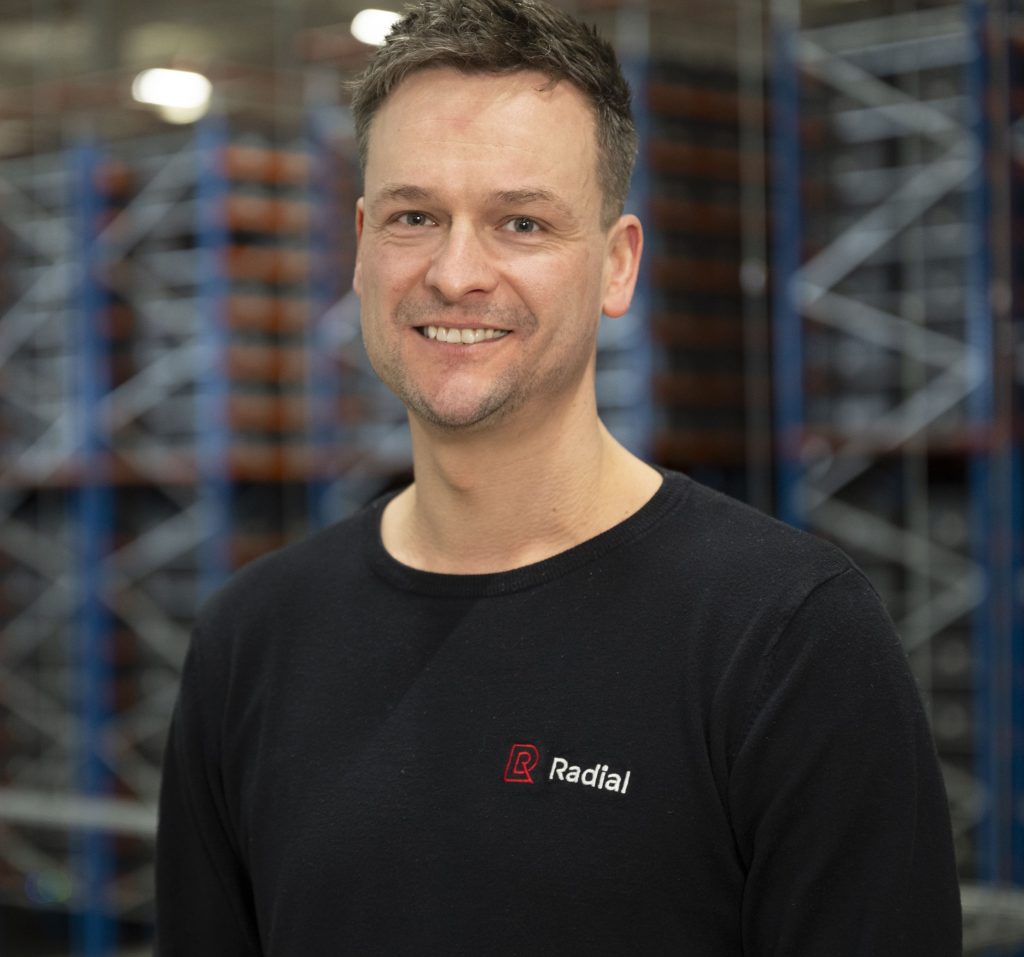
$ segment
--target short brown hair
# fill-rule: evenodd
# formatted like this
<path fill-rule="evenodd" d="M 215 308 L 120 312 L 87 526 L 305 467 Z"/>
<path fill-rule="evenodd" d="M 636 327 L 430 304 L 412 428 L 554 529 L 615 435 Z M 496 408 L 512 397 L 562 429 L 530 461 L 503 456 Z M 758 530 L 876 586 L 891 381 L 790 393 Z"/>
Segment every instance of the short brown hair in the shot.
<path fill-rule="evenodd" d="M 532 0 L 423 0 L 398 21 L 363 73 L 352 84 L 352 105 L 360 162 L 365 170 L 370 128 L 374 115 L 393 90 L 411 73 L 432 67 L 448 66 L 470 74 L 498 74 L 529 70 L 539 71 L 554 83 L 565 79 L 575 85 L 589 101 L 594 112 L 598 157 L 598 179 L 603 195 L 603 219 L 607 225 L 622 213 L 637 152 L 637 136 L 630 106 L 630 92 L 611 44 L 602 39 L 594 28 L 545 3 Z"/>

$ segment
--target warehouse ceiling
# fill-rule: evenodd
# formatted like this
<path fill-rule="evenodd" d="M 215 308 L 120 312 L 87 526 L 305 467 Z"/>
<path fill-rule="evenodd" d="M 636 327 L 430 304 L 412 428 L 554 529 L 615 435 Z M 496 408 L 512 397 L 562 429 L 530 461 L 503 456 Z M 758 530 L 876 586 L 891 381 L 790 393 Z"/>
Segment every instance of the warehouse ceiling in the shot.
<path fill-rule="evenodd" d="M 364 6 L 381 6 L 399 10 L 406 4 L 384 0 L 185 0 L 154 0 L 145 4 L 127 0 L 0 0 L 0 77 L 6 82 L 10 76 L 41 75 L 81 70 L 86 67 L 140 64 L 163 57 L 234 59 L 267 63 L 301 52 L 289 48 L 304 30 L 346 33 L 351 18 Z M 564 0 L 559 5 L 605 24 L 613 19 L 616 5 L 674 13 L 687 27 L 679 36 L 705 36 L 731 21 L 734 4 L 696 0 L 680 3 L 652 0 L 648 3 L 618 4 L 613 0 Z"/>
<path fill-rule="evenodd" d="M 213 81 L 215 101 L 229 114 L 259 114 L 263 122 L 283 122 L 310 94 L 311 85 L 319 84 L 316 96 L 341 98 L 339 78 L 358 72 L 371 49 L 353 38 L 348 28 L 356 12 L 369 5 L 401 10 L 405 3 L 388 0 L 121 0 L 0 0 L 0 157 L 44 151 L 81 134 L 84 125 L 103 137 L 145 132 L 164 121 L 132 100 L 131 81 L 139 71 L 152 67 L 174 67 L 201 71 Z M 613 0 L 554 0 L 595 24 L 620 47 L 657 52 L 655 48 L 700 58 L 734 58 L 737 42 L 735 9 L 761 0 L 689 0 L 681 6 L 676 0 L 635 0 L 621 4 Z"/>
<path fill-rule="evenodd" d="M 68 125 L 95 124 L 104 136 L 130 132 L 155 122 L 152 111 L 133 102 L 130 82 L 139 71 L 151 67 L 177 67 L 202 71 L 213 81 L 216 99 L 226 111 L 284 115 L 309 94 L 309 84 L 334 85 L 333 96 L 339 96 L 337 78 L 354 73 L 364 64 L 369 48 L 352 38 L 348 24 L 363 6 L 402 8 L 386 0 L 149 0 L 0 0 L 0 157 L 36 151 L 68 139 Z M 604 29 L 616 29 L 609 2 L 566 5 L 585 12 Z M 712 9 L 722 9 L 711 0 L 697 0 Z"/>
<path fill-rule="evenodd" d="M 279 124 L 302 112 L 295 107 L 308 101 L 313 87 L 318 100 L 342 97 L 340 79 L 360 69 L 370 49 L 351 37 L 348 24 L 366 4 L 402 9 L 405 0 L 123 0 L 0 0 L 0 157 L 40 151 L 81 135 L 84 124 L 105 137 L 147 130 L 166 121 L 132 100 L 131 81 L 139 71 L 152 67 L 176 67 L 201 71 L 213 81 L 215 101 L 227 113 L 258 115 L 261 121 Z M 593 22 L 623 50 L 689 62 L 734 63 L 746 54 L 752 63 L 760 62 L 763 38 L 761 22 L 769 0 L 553 0 Z M 841 8 L 856 19 L 860 9 L 929 6 L 931 0 L 793 0 L 810 20 L 824 11 Z"/>
<path fill-rule="evenodd" d="M 386 0 L 154 0 L 144 3 L 133 0 L 0 0 L 0 88 L 7 106 L 15 90 L 68 78 L 158 65 L 191 64 L 199 68 L 246 68 L 287 70 L 320 60 L 334 60 L 350 68 L 365 58 L 366 48 L 349 35 L 348 26 L 354 15 L 365 6 L 382 6 L 400 10 L 405 4 Z M 661 42 L 707 49 L 709 40 L 728 41 L 734 26 L 735 3 L 695 0 L 680 4 L 665 0 L 654 0 L 624 5 L 662 17 L 653 35 Z M 558 4 L 598 23 L 606 33 L 616 31 L 616 0 L 565 0 Z M 670 21 L 678 25 L 666 33 L 662 28 Z"/>

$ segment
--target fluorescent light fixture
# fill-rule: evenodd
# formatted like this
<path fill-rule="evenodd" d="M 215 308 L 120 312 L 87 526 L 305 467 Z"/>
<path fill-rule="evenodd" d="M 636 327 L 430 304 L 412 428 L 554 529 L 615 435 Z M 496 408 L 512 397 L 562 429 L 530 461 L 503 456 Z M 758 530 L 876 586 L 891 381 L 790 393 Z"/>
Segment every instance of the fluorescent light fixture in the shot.
<path fill-rule="evenodd" d="M 159 68 L 146 70 L 138 74 L 132 84 L 132 96 L 138 102 L 155 106 L 167 121 L 175 123 L 187 123 L 194 122 L 203 116 L 208 110 L 212 89 L 210 81 L 203 75 L 189 71 Z"/>
<path fill-rule="evenodd" d="M 401 18 L 401 14 L 390 11 L 370 8 L 360 11 L 353 19 L 350 26 L 351 33 L 357 40 L 368 45 L 379 46 L 383 44 L 387 35 L 394 23 Z"/>

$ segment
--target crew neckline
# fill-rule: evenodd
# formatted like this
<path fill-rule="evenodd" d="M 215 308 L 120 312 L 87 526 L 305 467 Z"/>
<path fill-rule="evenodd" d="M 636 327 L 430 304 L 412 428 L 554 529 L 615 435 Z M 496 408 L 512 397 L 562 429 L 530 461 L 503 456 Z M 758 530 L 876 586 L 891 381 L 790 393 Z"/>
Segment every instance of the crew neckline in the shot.
<path fill-rule="evenodd" d="M 662 476 L 662 483 L 649 500 L 631 515 L 609 529 L 562 552 L 539 561 L 505 571 L 474 574 L 457 574 L 426 571 L 404 564 L 392 556 L 384 546 L 381 534 L 381 520 L 385 506 L 398 492 L 392 492 L 375 500 L 363 513 L 363 540 L 367 543 L 368 561 L 375 573 L 402 590 L 442 596 L 465 597 L 508 594 L 541 585 L 595 560 L 609 551 L 642 537 L 670 511 L 683 503 L 692 485 L 689 479 L 680 473 L 653 466 Z"/>

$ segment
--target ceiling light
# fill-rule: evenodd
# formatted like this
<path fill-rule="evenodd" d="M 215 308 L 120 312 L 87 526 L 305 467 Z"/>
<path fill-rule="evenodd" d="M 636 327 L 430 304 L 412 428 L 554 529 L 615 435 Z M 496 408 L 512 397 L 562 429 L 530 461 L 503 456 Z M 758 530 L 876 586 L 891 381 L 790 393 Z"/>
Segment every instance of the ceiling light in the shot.
<path fill-rule="evenodd" d="M 387 35 L 394 23 L 401 18 L 401 14 L 390 11 L 378 9 L 364 9 L 353 18 L 350 27 L 352 35 L 359 41 L 369 45 L 378 46 L 383 44 Z"/>
<path fill-rule="evenodd" d="M 209 106 L 212 89 L 210 81 L 204 76 L 196 72 L 168 69 L 149 69 L 138 74 L 132 84 L 132 94 L 135 101 L 158 107 L 162 116 L 170 122 L 183 123 L 195 122 L 205 114 Z"/>

